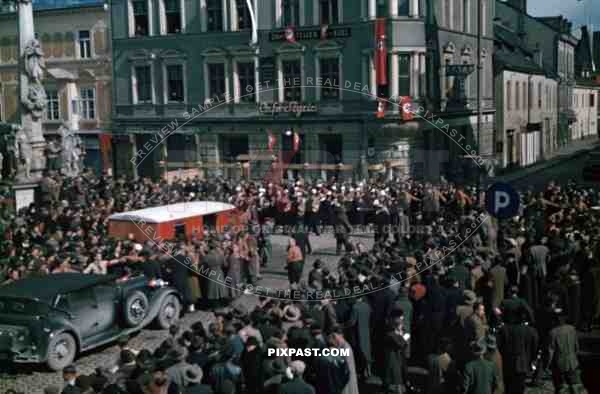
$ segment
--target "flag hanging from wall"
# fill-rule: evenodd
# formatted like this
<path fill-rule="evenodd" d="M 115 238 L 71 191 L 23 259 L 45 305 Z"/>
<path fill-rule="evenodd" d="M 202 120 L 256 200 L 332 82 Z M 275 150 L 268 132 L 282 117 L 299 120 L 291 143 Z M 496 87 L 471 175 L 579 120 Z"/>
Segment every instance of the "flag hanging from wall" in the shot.
<path fill-rule="evenodd" d="M 294 132 L 293 137 L 293 150 L 294 152 L 298 152 L 300 150 L 300 146 L 301 142 L 300 136 L 298 133 Z"/>
<path fill-rule="evenodd" d="M 288 42 L 293 43 L 297 42 L 296 41 L 295 36 L 295 32 L 293 27 L 287 27 L 285 30 L 285 38 Z"/>
<path fill-rule="evenodd" d="M 274 134 L 270 131 L 268 133 L 268 141 L 267 146 L 269 151 L 273 151 L 274 148 L 277 142 L 277 140 Z"/>
<path fill-rule="evenodd" d="M 376 78 L 376 82 L 378 86 L 387 85 L 387 59 L 386 36 L 386 18 L 378 18 L 375 22 L 375 36 L 376 40 L 375 47 L 375 58 Z"/>
<path fill-rule="evenodd" d="M 377 108 L 376 117 L 380 119 L 385 117 L 385 103 L 382 99 L 378 99 L 377 102 Z"/>
<path fill-rule="evenodd" d="M 320 36 L 321 40 L 323 40 L 327 39 L 327 34 L 329 25 L 328 27 L 327 23 L 326 25 L 322 25 L 320 29 Z"/>
<path fill-rule="evenodd" d="M 99 143 L 100 151 L 102 156 L 102 160 L 103 168 L 107 169 L 111 167 L 111 162 L 112 140 L 112 135 L 108 133 L 100 133 L 99 138 Z"/>
<path fill-rule="evenodd" d="M 409 96 L 401 96 L 400 101 L 400 107 L 402 118 L 405 121 L 413 120 L 414 118 L 415 108 L 414 110 L 413 105 L 412 98 Z"/>

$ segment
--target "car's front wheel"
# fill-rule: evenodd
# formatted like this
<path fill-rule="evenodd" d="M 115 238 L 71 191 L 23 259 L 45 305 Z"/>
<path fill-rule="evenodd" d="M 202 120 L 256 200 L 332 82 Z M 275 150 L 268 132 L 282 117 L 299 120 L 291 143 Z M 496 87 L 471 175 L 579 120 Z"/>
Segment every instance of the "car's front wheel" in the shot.
<path fill-rule="evenodd" d="M 158 314 L 156 318 L 156 323 L 159 328 L 164 329 L 168 329 L 172 325 L 176 323 L 179 319 L 180 314 L 181 310 L 181 304 L 178 298 L 175 295 L 171 294 L 166 296 L 161 304 Z"/>
<path fill-rule="evenodd" d="M 77 351 L 76 341 L 72 335 L 68 333 L 61 333 L 52 337 L 49 342 L 48 347 L 47 366 L 52 370 L 57 371 L 61 370 L 72 363 L 74 361 Z"/>
<path fill-rule="evenodd" d="M 137 290 L 130 293 L 127 297 L 124 304 L 124 319 L 127 326 L 131 327 L 135 327 L 141 324 L 147 316 L 149 303 L 147 296 L 142 292 Z"/>

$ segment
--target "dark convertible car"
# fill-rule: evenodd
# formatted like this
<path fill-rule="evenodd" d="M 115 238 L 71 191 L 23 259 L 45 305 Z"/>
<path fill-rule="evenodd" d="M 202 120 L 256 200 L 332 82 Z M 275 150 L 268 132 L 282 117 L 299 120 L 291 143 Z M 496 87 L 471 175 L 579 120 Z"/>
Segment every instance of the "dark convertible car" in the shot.
<path fill-rule="evenodd" d="M 167 328 L 178 320 L 181 308 L 180 296 L 176 290 L 162 281 L 150 280 L 143 276 L 120 278 L 109 275 L 90 275 L 75 273 L 61 273 L 48 276 L 26 278 L 0 287 L 0 360 L 17 362 L 46 363 L 52 370 L 60 370 L 73 361 L 77 354 L 112 341 L 122 336 L 132 334 L 154 321 L 159 328 Z"/>

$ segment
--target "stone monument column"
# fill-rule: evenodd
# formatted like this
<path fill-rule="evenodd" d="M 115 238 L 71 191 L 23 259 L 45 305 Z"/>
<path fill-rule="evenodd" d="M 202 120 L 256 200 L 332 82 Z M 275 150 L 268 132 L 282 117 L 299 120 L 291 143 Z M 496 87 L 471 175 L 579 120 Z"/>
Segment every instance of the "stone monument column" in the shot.
<path fill-rule="evenodd" d="M 46 95 L 42 84 L 44 63 L 43 54 L 40 43 L 35 37 L 32 4 L 31 0 L 17 0 L 19 53 L 19 78 L 20 110 L 21 126 L 27 140 L 26 142 L 31 149 L 27 149 L 20 153 L 21 157 L 21 165 L 30 166 L 24 171 L 20 172 L 17 181 L 21 183 L 39 181 L 46 166 L 45 152 L 46 144 L 42 129 L 41 119 L 46 108 Z M 24 157 L 28 154 L 32 157 Z M 30 164 L 22 164 L 28 161 Z"/>

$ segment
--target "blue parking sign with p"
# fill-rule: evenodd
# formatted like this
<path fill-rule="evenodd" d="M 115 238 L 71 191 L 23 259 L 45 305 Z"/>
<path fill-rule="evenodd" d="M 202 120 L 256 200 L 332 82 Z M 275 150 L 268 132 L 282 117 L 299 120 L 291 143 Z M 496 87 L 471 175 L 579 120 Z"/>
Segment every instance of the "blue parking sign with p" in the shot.
<path fill-rule="evenodd" d="M 487 211 L 493 216 L 500 219 L 506 219 L 518 215 L 519 211 L 520 199 L 519 195 L 509 184 L 503 183 L 495 183 L 487 190 L 485 202 Z"/>

